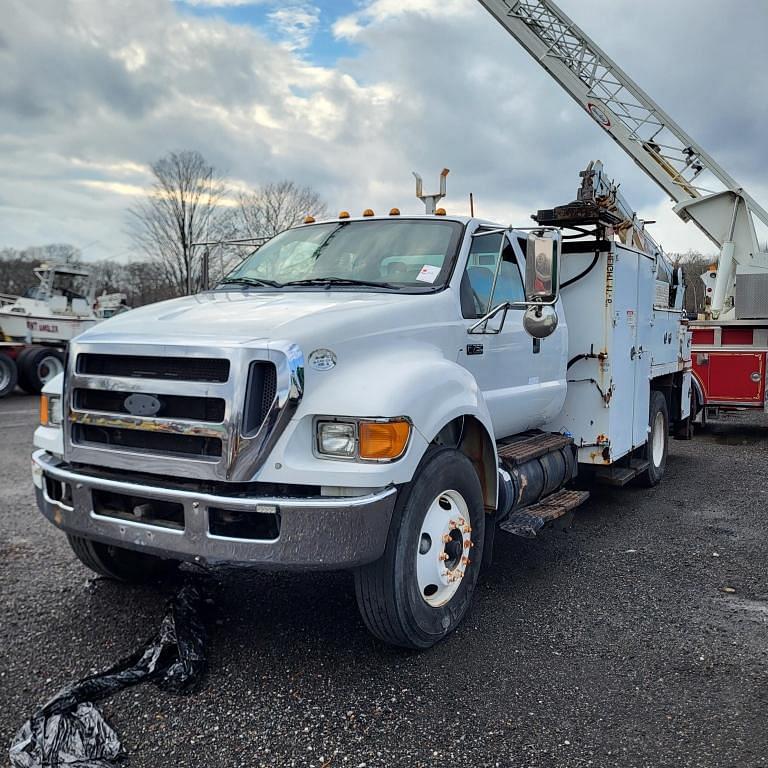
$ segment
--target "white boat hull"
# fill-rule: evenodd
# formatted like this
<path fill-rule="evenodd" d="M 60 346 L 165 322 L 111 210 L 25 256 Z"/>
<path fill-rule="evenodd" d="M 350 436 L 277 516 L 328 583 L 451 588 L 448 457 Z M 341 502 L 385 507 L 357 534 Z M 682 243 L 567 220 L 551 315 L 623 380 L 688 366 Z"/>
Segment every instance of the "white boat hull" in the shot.
<path fill-rule="evenodd" d="M 12 340 L 27 343 L 63 343 L 68 342 L 84 331 L 98 322 L 96 318 L 61 317 L 37 315 L 13 314 L 6 312 L 0 312 L 0 332 Z"/>

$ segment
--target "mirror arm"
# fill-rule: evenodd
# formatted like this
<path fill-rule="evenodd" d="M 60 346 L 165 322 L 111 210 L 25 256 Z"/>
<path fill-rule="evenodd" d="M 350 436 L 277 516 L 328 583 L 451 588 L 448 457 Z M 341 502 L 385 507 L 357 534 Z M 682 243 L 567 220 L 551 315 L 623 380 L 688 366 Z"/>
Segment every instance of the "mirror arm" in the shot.
<path fill-rule="evenodd" d="M 504 302 L 495 306 L 468 328 L 468 334 L 499 334 L 503 328 L 509 310 L 521 309 L 525 310 L 534 307 L 540 307 L 553 306 L 557 303 L 558 299 L 556 296 L 554 299 L 546 302 L 540 301 Z M 503 314 L 499 328 L 496 330 L 486 330 L 485 325 L 503 309 Z"/>
<path fill-rule="evenodd" d="M 468 334 L 498 334 L 503 327 L 508 310 L 513 306 L 508 302 L 503 302 L 492 309 L 476 322 L 468 328 Z M 499 329 L 488 331 L 485 327 L 492 318 L 503 309 L 503 315 Z M 482 326 L 483 330 L 478 330 Z"/>

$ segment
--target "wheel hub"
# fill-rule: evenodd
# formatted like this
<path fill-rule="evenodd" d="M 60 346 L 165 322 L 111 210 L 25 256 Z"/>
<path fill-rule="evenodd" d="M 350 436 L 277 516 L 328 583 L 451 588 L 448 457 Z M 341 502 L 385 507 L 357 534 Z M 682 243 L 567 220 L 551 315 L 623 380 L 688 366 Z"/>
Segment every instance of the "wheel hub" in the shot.
<path fill-rule="evenodd" d="M 471 561 L 469 554 L 472 547 L 469 511 L 465 500 L 457 491 L 447 490 L 437 496 L 429 506 L 422 524 L 417 553 L 417 581 L 422 598 L 432 607 L 438 607 L 448 602 L 457 591 Z"/>
<path fill-rule="evenodd" d="M 665 437 L 664 432 L 664 415 L 660 412 L 656 414 L 652 427 L 651 444 L 651 457 L 655 467 L 660 467 L 664 453 L 664 441 Z"/>

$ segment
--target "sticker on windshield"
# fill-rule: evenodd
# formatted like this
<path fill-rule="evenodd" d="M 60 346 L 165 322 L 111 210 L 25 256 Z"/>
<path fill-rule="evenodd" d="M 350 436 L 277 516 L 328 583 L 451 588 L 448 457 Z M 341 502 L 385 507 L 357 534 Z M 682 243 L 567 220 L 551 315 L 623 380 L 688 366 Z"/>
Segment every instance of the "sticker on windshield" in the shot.
<path fill-rule="evenodd" d="M 430 283 L 434 283 L 440 272 L 440 267 L 429 265 L 424 265 L 421 269 L 416 278 L 418 281 Z"/>

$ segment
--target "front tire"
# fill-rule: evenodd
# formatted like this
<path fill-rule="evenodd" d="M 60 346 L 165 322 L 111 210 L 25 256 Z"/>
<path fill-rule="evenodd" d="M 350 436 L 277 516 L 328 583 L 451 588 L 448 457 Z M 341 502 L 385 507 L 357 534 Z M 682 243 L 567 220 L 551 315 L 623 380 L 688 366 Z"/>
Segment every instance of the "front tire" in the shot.
<path fill-rule="evenodd" d="M 669 417 L 666 399 L 661 392 L 652 390 L 650 394 L 649 424 L 650 430 L 643 457 L 649 462 L 648 468 L 639 475 L 640 482 L 647 487 L 653 487 L 660 482 L 664 474 L 667 460 L 669 441 Z"/>
<path fill-rule="evenodd" d="M 70 546 L 77 557 L 86 567 L 98 574 L 114 580 L 132 583 L 142 583 L 156 579 L 173 571 L 179 563 L 172 560 L 165 560 L 152 555 L 105 544 L 81 537 L 68 534 L 67 536 Z"/>
<path fill-rule="evenodd" d="M 481 485 L 471 462 L 463 453 L 451 448 L 432 448 L 425 457 L 413 481 L 401 491 L 390 527 L 385 553 L 378 561 L 360 568 L 355 573 L 356 596 L 361 615 L 367 627 L 376 637 L 390 644 L 413 649 L 425 649 L 440 641 L 460 623 L 470 606 L 482 562 L 485 524 L 485 516 Z"/>

